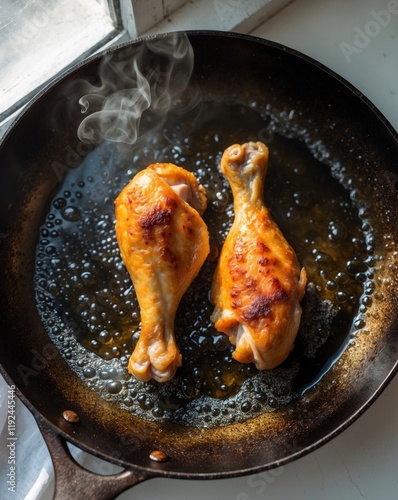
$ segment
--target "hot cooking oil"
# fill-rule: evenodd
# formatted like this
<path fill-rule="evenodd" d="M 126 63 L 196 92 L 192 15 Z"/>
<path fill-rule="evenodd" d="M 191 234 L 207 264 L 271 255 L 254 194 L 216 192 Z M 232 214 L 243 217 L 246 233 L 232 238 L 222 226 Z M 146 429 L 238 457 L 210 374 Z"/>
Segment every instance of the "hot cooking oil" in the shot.
<path fill-rule="evenodd" d="M 123 408 L 145 419 L 174 421 L 196 426 L 224 425 L 283 407 L 300 395 L 300 391 L 319 378 L 328 361 L 346 345 L 352 332 L 364 326 L 366 310 L 374 299 L 372 230 L 367 219 L 366 201 L 359 207 L 351 193 L 343 165 L 323 162 L 319 144 L 312 148 L 276 123 L 271 115 L 247 106 L 207 103 L 189 126 L 171 118 L 158 133 L 148 134 L 131 147 L 122 149 L 106 142 L 93 149 L 78 168 L 70 171 L 51 200 L 48 212 L 42 226 L 36 256 L 35 285 L 39 310 L 49 335 L 71 367 L 88 385 L 106 399 L 117 401 Z M 215 330 L 209 319 L 213 308 L 209 300 L 209 291 L 218 256 L 234 217 L 231 192 L 218 167 L 224 149 L 234 143 L 241 143 L 250 140 L 262 140 L 270 148 L 270 162 L 265 184 L 265 202 L 307 272 L 308 284 L 303 304 L 303 316 L 294 351 L 279 368 L 259 373 L 253 365 L 240 364 L 231 357 L 233 349 L 227 337 Z M 172 162 L 194 172 L 208 195 L 208 208 L 203 217 L 209 228 L 211 247 L 209 258 L 180 303 L 175 322 L 176 339 L 183 357 L 183 364 L 172 381 L 162 384 L 152 381 L 142 384 L 127 373 L 127 364 L 140 332 L 140 312 L 131 280 L 121 259 L 115 235 L 114 200 L 121 190 L 138 171 L 155 162 Z"/>

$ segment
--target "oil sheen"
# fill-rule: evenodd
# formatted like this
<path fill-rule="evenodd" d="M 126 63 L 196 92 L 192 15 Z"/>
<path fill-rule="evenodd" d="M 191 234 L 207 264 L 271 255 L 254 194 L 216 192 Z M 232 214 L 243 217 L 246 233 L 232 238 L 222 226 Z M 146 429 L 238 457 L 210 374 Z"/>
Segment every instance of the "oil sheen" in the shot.
<path fill-rule="evenodd" d="M 321 143 L 310 147 L 280 119 L 252 107 L 207 103 L 189 125 L 172 118 L 158 132 L 145 134 L 133 147 L 125 148 L 106 143 L 93 148 L 78 167 L 70 170 L 49 202 L 48 211 L 40 231 L 36 255 L 35 289 L 38 308 L 48 334 L 72 369 L 91 388 L 107 400 L 117 403 L 125 410 L 146 420 L 175 422 L 200 427 L 225 425 L 286 407 L 309 386 L 321 377 L 326 365 L 347 346 L 353 333 L 364 327 L 366 311 L 374 299 L 372 230 L 367 221 L 365 203 L 357 203 L 351 193 L 342 165 L 322 161 L 328 155 Z M 260 139 L 270 147 L 270 163 L 265 185 L 265 200 L 274 218 L 306 269 L 309 283 L 303 303 L 303 316 L 294 351 L 280 367 L 270 371 L 258 372 L 253 365 L 240 364 L 231 357 L 233 349 L 226 336 L 217 332 L 209 320 L 213 307 L 209 300 L 211 281 L 219 253 L 234 217 L 231 192 L 218 167 L 223 150 L 231 144 Z M 121 190 L 138 171 L 155 162 L 172 162 L 194 172 L 207 191 L 208 208 L 204 215 L 211 237 L 211 251 L 208 259 L 182 300 L 176 316 L 175 334 L 184 362 L 173 380 L 162 384 L 152 381 L 142 384 L 127 373 L 127 364 L 140 332 L 140 312 L 130 278 L 121 259 L 115 235 L 114 200 Z"/>

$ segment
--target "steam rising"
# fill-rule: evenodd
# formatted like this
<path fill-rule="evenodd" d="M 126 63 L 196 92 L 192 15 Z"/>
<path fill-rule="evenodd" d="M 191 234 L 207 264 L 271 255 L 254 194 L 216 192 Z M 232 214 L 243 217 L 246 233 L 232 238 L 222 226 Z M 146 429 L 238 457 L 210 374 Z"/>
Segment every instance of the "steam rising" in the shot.
<path fill-rule="evenodd" d="M 86 82 L 85 93 L 79 100 L 82 113 L 87 114 L 78 128 L 79 140 L 90 143 L 98 143 L 104 140 L 121 143 L 134 144 L 142 132 L 140 126 L 147 132 L 161 125 L 170 110 L 191 110 L 197 101 L 197 96 L 190 95 L 188 101 L 184 95 L 190 81 L 194 62 L 193 51 L 187 36 L 181 32 L 162 37 L 149 39 L 133 46 L 131 50 L 120 50 L 105 56 L 101 62 L 99 70 L 100 83 L 94 85 Z"/>

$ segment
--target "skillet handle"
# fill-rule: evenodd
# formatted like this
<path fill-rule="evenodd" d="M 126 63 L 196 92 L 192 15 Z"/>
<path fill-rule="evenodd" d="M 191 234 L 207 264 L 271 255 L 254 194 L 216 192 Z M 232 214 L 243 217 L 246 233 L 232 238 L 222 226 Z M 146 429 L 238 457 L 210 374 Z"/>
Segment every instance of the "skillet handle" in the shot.
<path fill-rule="evenodd" d="M 91 498 L 98 500 L 113 500 L 117 495 L 139 483 L 153 477 L 127 469 L 119 473 L 111 475 L 102 475 L 91 472 L 83 468 L 74 459 L 70 453 L 65 439 L 49 428 L 45 421 L 36 417 L 38 425 L 48 448 L 53 463 L 55 475 L 55 491 L 53 500 L 64 500 L 68 498 L 76 500 Z"/>

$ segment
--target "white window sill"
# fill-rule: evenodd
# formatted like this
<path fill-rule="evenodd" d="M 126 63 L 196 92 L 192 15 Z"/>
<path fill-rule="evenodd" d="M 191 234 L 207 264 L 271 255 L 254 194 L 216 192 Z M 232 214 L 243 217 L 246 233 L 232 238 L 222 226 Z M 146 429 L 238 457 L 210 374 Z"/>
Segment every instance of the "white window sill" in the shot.
<path fill-rule="evenodd" d="M 248 33 L 263 23 L 272 16 L 294 0 L 253 0 L 249 2 L 245 2 L 241 0 L 191 0 L 185 4 L 162 21 L 147 31 L 146 34 L 155 34 L 172 31 L 197 30 L 210 30 L 233 31 L 244 33 Z"/>

